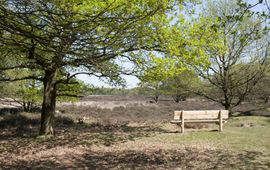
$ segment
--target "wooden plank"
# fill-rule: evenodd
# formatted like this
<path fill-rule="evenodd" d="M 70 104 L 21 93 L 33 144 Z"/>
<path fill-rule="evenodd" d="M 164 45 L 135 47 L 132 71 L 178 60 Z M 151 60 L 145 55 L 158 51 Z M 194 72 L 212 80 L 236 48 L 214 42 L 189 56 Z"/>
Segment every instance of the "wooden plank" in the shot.
<path fill-rule="evenodd" d="M 191 110 L 189 111 L 175 111 L 174 114 L 174 120 L 171 121 L 171 123 L 176 124 L 181 124 L 181 132 L 183 133 L 185 132 L 184 127 L 185 123 L 217 123 L 218 121 L 219 127 L 219 128 L 220 133 L 223 129 L 223 123 L 226 123 L 228 118 L 229 118 L 229 111 L 227 110 Z"/>
<path fill-rule="evenodd" d="M 185 115 L 183 110 L 181 113 L 181 122 L 182 120 L 181 127 L 181 132 L 184 133 L 184 123 L 185 123 L 184 119 Z"/>
<path fill-rule="evenodd" d="M 187 110 L 183 112 L 187 112 L 202 113 L 207 113 L 205 112 L 210 113 L 214 113 L 218 114 L 219 112 L 220 111 L 223 113 L 221 114 L 227 114 L 230 112 L 228 110 Z M 180 115 L 181 111 L 176 111 L 174 112 L 179 112 Z"/>
<path fill-rule="evenodd" d="M 198 120 L 203 119 L 201 120 L 206 119 L 219 119 L 219 115 L 218 114 L 216 115 L 208 115 L 194 114 L 188 114 L 186 115 L 185 113 L 185 119 L 192 120 L 193 119 L 197 120 L 198 118 Z M 226 117 L 222 115 L 221 117 L 224 119 L 226 119 Z"/>
<path fill-rule="evenodd" d="M 229 110 L 221 110 L 223 120 L 224 118 L 227 119 L 229 118 Z"/>
<path fill-rule="evenodd" d="M 206 119 L 202 120 L 185 120 L 185 123 L 215 123 L 219 122 L 219 119 Z"/>
<path fill-rule="evenodd" d="M 221 114 L 220 113 L 221 111 L 222 117 L 223 118 L 228 118 L 229 113 L 228 110 L 206 110 L 206 113 L 210 115 L 212 114 L 217 115 Z"/>
<path fill-rule="evenodd" d="M 218 114 L 219 112 L 219 110 L 186 110 L 183 112 L 189 113 L 204 114 L 209 113 L 209 114 L 213 113 L 214 114 Z M 182 112 L 180 111 L 174 111 L 177 112 Z M 222 111 L 222 113 L 226 113 L 224 112 Z"/>
<path fill-rule="evenodd" d="M 219 121 L 219 119 L 209 119 L 207 120 L 186 120 L 183 122 L 188 123 L 218 123 Z M 175 124 L 179 124 L 183 121 L 179 120 L 173 120 L 171 121 L 170 122 L 170 123 Z M 223 123 L 227 122 L 224 120 L 223 120 L 222 119 Z"/>
<path fill-rule="evenodd" d="M 182 122 L 181 120 L 173 120 L 169 122 L 173 124 L 178 124 Z"/>
<path fill-rule="evenodd" d="M 204 115 L 211 115 L 218 116 L 219 114 L 219 110 L 193 110 L 195 111 L 191 110 L 189 111 L 185 111 L 184 110 L 185 114 L 189 114 Z M 228 111 L 224 110 L 221 111 L 223 117 L 225 118 L 228 117 Z"/>
<path fill-rule="evenodd" d="M 199 110 L 196 110 L 192 111 L 183 111 L 185 115 L 185 119 L 218 119 L 219 117 L 219 110 L 204 110 L 206 111 Z M 223 119 L 228 119 L 228 111 L 226 110 L 222 110 L 221 113 Z M 181 115 L 181 111 L 175 111 L 175 120 L 179 119 L 180 115 Z"/>
<path fill-rule="evenodd" d="M 180 118 L 182 111 L 175 111 L 174 114 L 174 120 L 180 120 Z"/>

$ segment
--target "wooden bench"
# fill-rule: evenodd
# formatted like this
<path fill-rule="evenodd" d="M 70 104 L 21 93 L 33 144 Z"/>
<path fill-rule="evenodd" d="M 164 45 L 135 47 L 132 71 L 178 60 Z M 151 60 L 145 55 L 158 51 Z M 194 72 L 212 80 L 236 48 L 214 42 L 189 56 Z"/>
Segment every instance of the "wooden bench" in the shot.
<path fill-rule="evenodd" d="M 184 133 L 184 127 L 185 123 L 219 123 L 219 129 L 220 133 L 223 129 L 222 128 L 224 122 L 226 122 L 229 117 L 229 111 L 227 110 L 201 110 L 187 111 L 181 110 L 183 111 L 174 111 L 174 120 L 171 121 L 172 124 L 177 124 L 181 125 L 181 132 Z"/>

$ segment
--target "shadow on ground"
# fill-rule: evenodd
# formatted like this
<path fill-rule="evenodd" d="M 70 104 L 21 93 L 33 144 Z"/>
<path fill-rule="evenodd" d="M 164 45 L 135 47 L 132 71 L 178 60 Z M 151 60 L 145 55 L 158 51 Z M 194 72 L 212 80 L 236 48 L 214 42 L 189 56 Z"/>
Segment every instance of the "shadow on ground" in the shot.
<path fill-rule="evenodd" d="M 56 137 L 52 139 L 57 141 L 59 137 L 63 143 L 63 138 L 73 139 L 80 138 L 79 140 L 84 140 L 79 137 L 89 137 L 94 136 L 95 139 L 99 139 L 101 135 L 101 139 L 109 139 L 104 141 L 110 146 L 110 141 L 119 141 L 118 137 L 120 137 L 125 134 L 129 140 L 132 140 L 133 138 L 150 136 L 156 133 L 161 133 L 166 131 L 158 127 L 146 126 L 141 126 L 135 127 L 137 126 L 132 127 L 125 124 L 112 124 L 102 125 L 101 123 L 83 124 L 74 123 L 73 119 L 66 117 L 59 116 L 55 118 Z M 6 133 L 1 133 L 0 140 L 4 140 L 16 138 L 21 138 L 36 139 L 40 122 L 39 116 L 37 115 L 33 118 L 24 115 L 17 113 L 19 114 L 14 114 L 3 117 L 0 121 L 0 128 L 1 132 L 8 132 Z"/>
<path fill-rule="evenodd" d="M 115 152 L 103 150 L 99 151 L 93 150 L 91 146 L 106 146 L 109 148 L 114 145 L 131 141 L 144 137 L 151 137 L 161 133 L 167 133 L 162 128 L 150 126 L 128 126 L 125 124 L 110 124 L 104 125 L 99 123 L 89 124 L 80 124 L 76 123 L 70 118 L 60 116 L 56 118 L 57 132 L 57 136 L 49 139 L 39 138 L 37 136 L 40 120 L 37 114 L 33 117 L 17 113 L 13 113 L 0 118 L 0 169 L 148 169 L 152 168 L 159 169 L 253 169 L 270 169 L 269 155 L 265 155 L 261 152 L 246 151 L 246 152 L 235 153 L 225 150 L 203 150 L 186 148 L 174 150 L 163 150 L 157 149 L 144 151 L 125 149 L 116 150 Z"/>
<path fill-rule="evenodd" d="M 10 108 L 2 107 L 4 108 L 0 108 L 0 116 L 12 115 L 20 113 L 22 110 L 19 108 Z"/>
<path fill-rule="evenodd" d="M 41 138 L 37 136 L 40 120 L 37 118 L 30 118 L 27 116 L 20 114 L 13 115 L 9 115 L 0 120 L 0 167 L 10 167 L 6 169 L 16 168 L 17 164 L 15 163 L 18 157 L 28 157 L 32 159 L 36 154 L 40 156 L 40 152 L 48 152 L 53 155 L 55 153 L 54 149 L 59 148 L 60 153 L 62 148 L 75 148 L 79 146 L 89 148 L 94 145 L 109 146 L 119 143 L 129 142 L 142 137 L 148 137 L 153 136 L 157 133 L 162 133 L 163 129 L 148 126 L 132 127 L 122 124 L 103 125 L 98 123 L 92 124 L 82 124 L 74 123 L 73 120 L 66 117 L 56 117 L 56 125 L 57 133 L 56 137 L 48 138 Z M 46 159 L 43 161 L 38 163 L 38 165 L 33 165 L 33 167 L 44 164 L 44 166 L 51 165 L 55 165 L 49 161 L 51 159 Z M 32 161 L 17 165 L 19 166 L 32 167 L 32 165 L 27 165 Z"/>
<path fill-rule="evenodd" d="M 65 164 L 56 158 L 50 157 L 45 157 L 41 160 L 33 161 L 19 161 L 10 166 L 3 166 L 4 169 L 14 168 L 27 169 L 29 168 L 34 169 L 106 169 L 148 169 L 152 168 L 159 169 L 242 169 L 249 170 L 257 169 L 266 170 L 270 168 L 270 161 L 258 161 L 266 156 L 259 152 L 246 152 L 235 154 L 222 151 L 207 151 L 199 152 L 195 150 L 169 151 L 158 150 L 150 152 L 128 151 L 125 151 L 113 153 L 112 152 L 98 153 L 89 151 L 89 152 L 78 157 L 74 155 L 65 160 Z"/>

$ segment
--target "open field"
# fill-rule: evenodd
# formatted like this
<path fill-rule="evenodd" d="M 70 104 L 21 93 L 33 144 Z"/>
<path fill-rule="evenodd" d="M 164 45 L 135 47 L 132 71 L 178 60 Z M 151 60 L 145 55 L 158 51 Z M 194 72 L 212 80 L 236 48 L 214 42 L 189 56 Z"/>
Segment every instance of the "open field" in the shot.
<path fill-rule="evenodd" d="M 217 132 L 218 126 L 214 124 L 187 124 L 187 130 L 185 134 L 178 133 L 180 127 L 169 123 L 173 115 L 173 110 L 206 109 L 220 109 L 221 107 L 209 101 L 193 100 L 186 101 L 176 104 L 171 101 L 163 101 L 157 104 L 138 98 L 114 98 L 113 102 L 111 97 L 99 98 L 95 96 L 95 100 L 88 98 L 77 104 L 65 104 L 59 105 L 56 120 L 57 136 L 45 139 L 37 136 L 40 116 L 38 113 L 24 113 L 17 109 L 2 109 L 0 115 L 0 169 L 119 169 L 222 169 L 270 169 L 270 117 L 264 116 L 255 116 L 259 114 L 269 115 L 268 104 L 254 104 L 246 103 L 235 109 L 241 116 L 236 116 L 230 119 L 225 125 L 222 133 Z M 84 121 L 78 124 L 79 119 Z"/>

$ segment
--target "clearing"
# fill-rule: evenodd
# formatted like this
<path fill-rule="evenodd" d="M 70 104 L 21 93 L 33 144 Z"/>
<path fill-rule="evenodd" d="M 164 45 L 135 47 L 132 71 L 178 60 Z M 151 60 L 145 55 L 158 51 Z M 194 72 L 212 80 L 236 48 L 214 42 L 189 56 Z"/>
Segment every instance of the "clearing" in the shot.
<path fill-rule="evenodd" d="M 225 125 L 222 133 L 217 132 L 218 125 L 212 124 L 186 124 L 186 133 L 180 134 L 180 127 L 169 123 L 173 116 L 173 110 L 208 109 L 217 109 L 221 107 L 209 101 L 199 100 L 182 101 L 178 104 L 168 101 L 163 101 L 157 104 L 139 99 L 127 99 L 111 101 L 110 96 L 104 101 L 104 97 L 98 101 L 90 101 L 86 99 L 80 103 L 59 105 L 56 121 L 57 136 L 49 139 L 37 137 L 40 115 L 36 113 L 25 113 L 15 108 L 1 109 L 0 118 L 0 169 L 119 169 L 201 169 L 270 169 L 270 117 L 264 116 L 255 116 L 261 113 L 268 116 L 268 104 L 243 104 L 235 110 L 242 116 L 236 116 L 230 119 Z M 78 123 L 78 119 L 83 119 L 83 124 Z"/>

